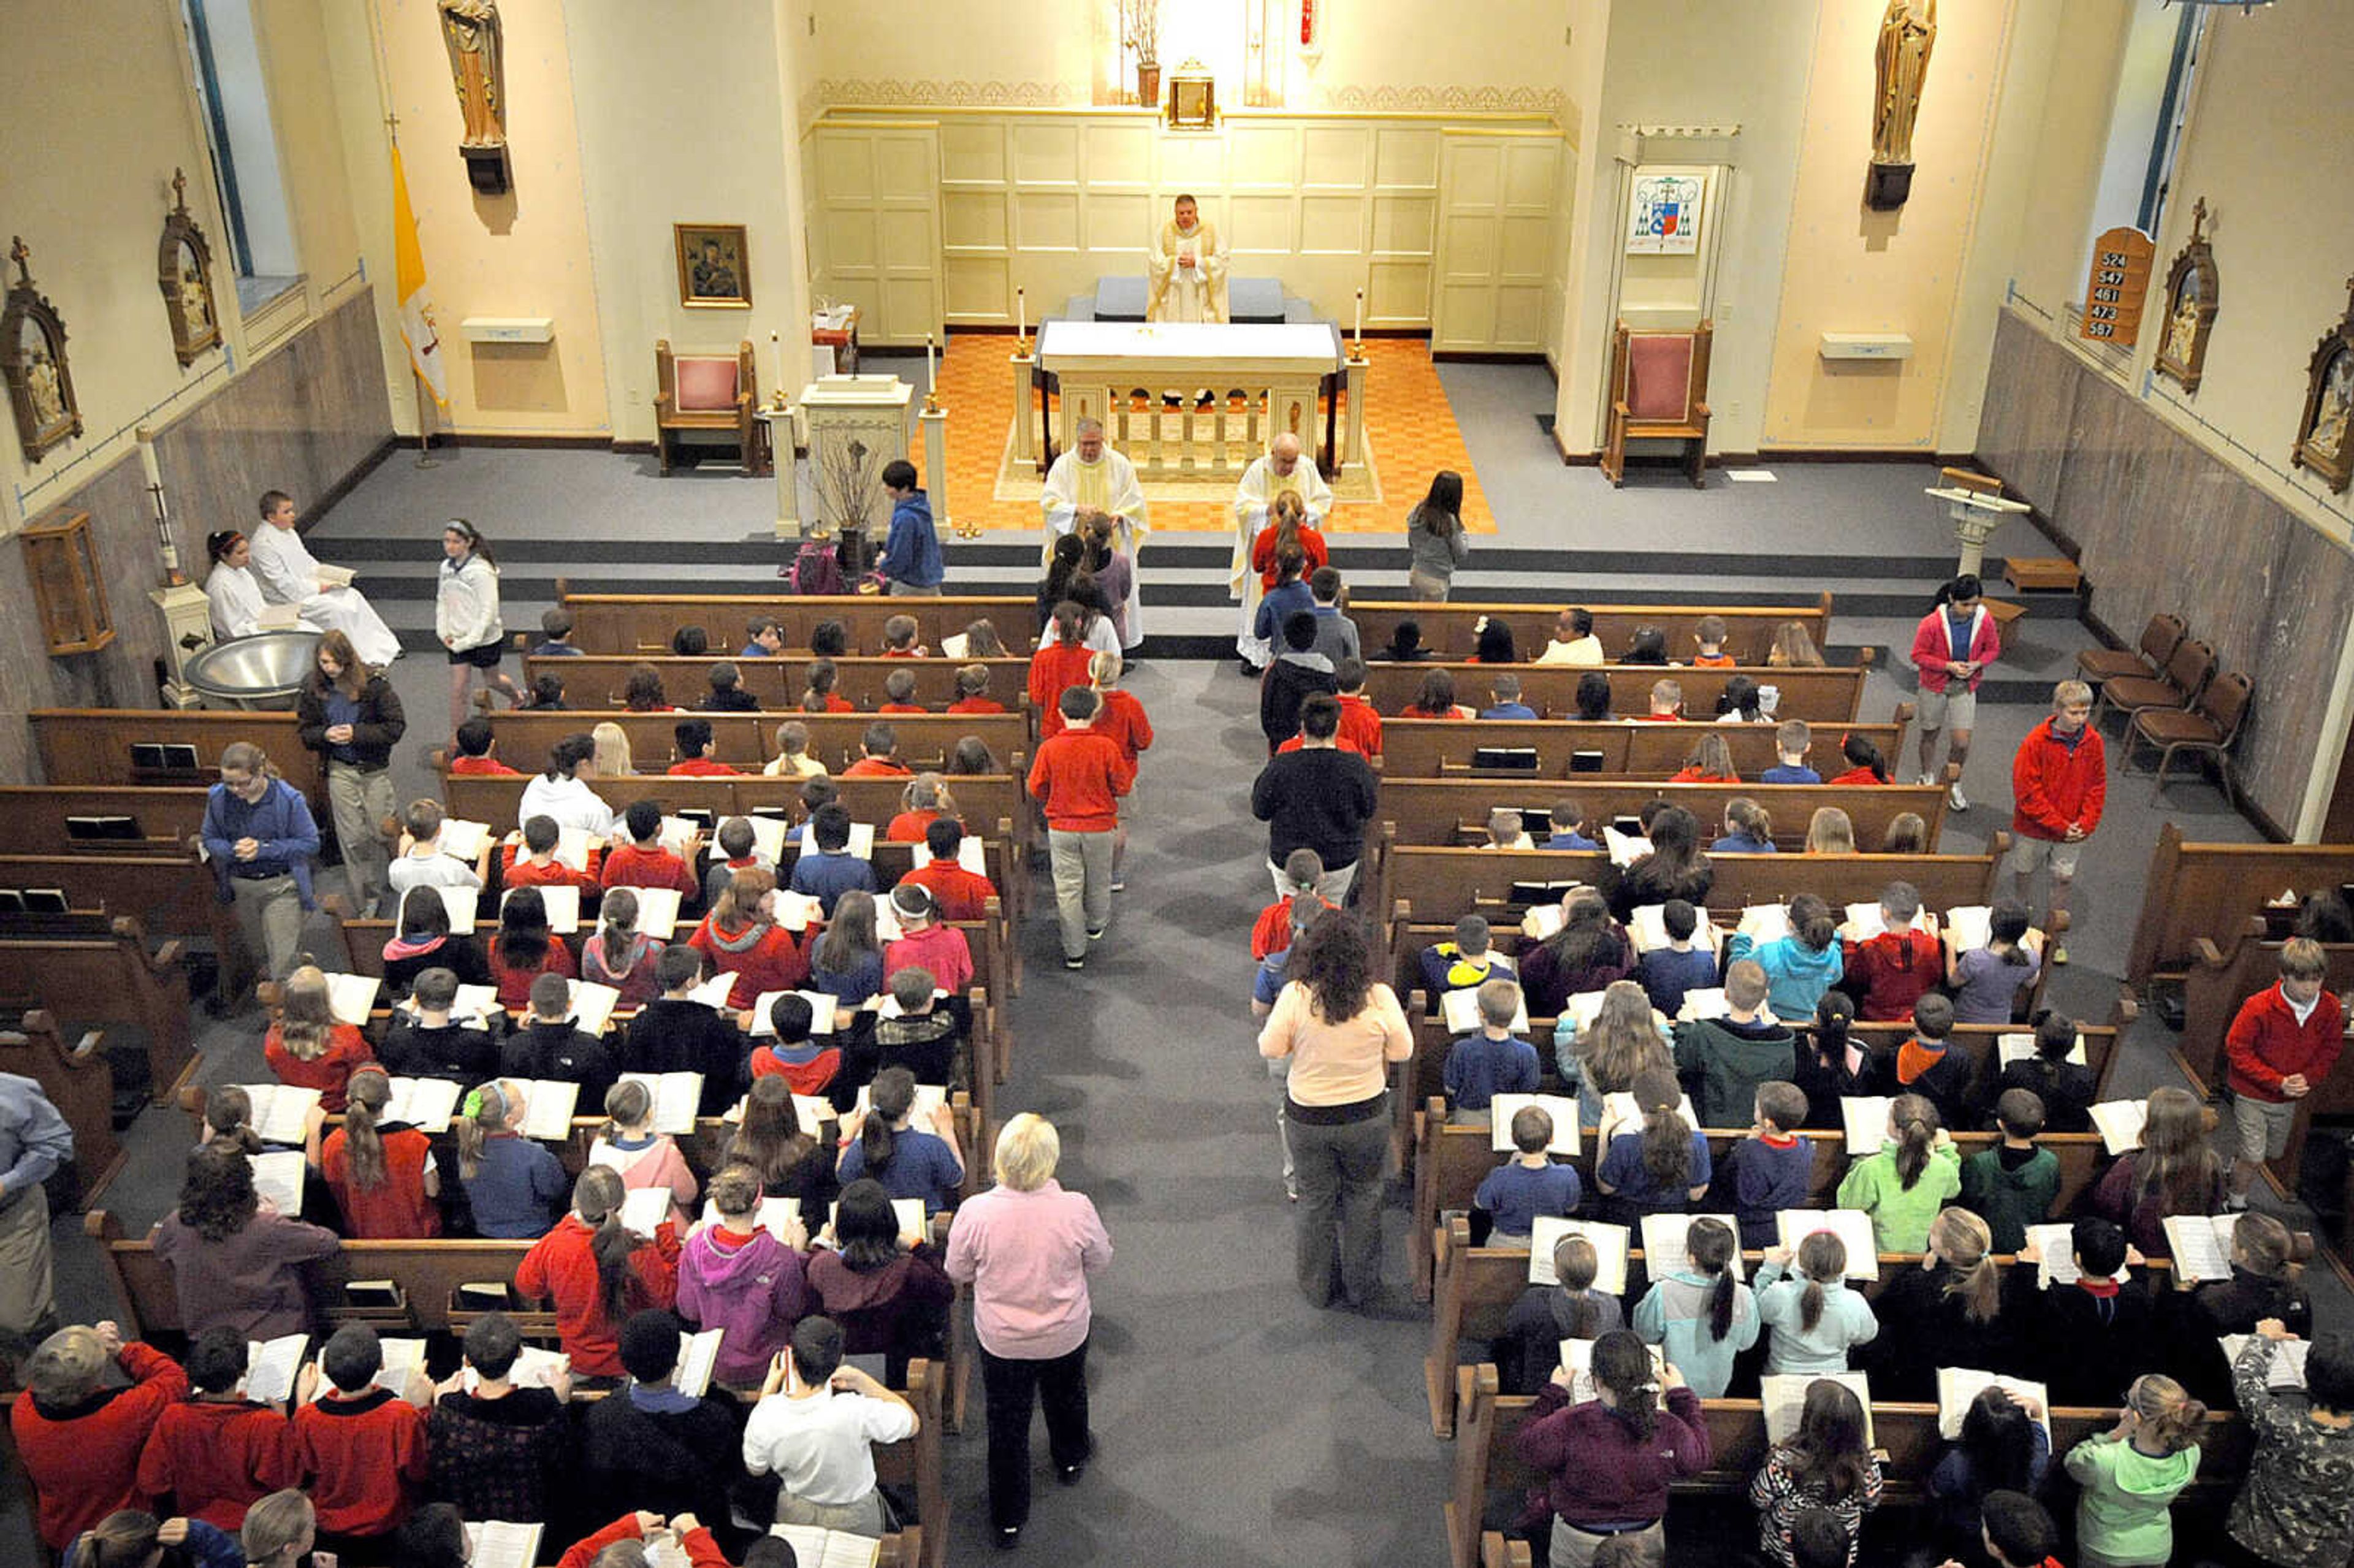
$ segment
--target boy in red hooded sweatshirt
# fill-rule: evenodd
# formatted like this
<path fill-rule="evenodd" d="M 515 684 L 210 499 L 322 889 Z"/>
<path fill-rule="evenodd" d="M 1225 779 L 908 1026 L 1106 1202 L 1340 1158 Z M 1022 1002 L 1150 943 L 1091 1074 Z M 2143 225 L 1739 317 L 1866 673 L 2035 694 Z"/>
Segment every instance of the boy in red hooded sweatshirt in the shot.
<path fill-rule="evenodd" d="M 2260 1163 L 2285 1153 L 2298 1102 L 2328 1079 L 2344 1044 L 2347 1001 L 2325 990 L 2327 957 L 2320 943 L 2302 937 L 2285 942 L 2278 960 L 2280 981 L 2244 1001 L 2226 1033 L 2228 1077 L 2232 1092 L 2237 1146 L 2226 1201 L 2232 1209 L 2244 1209 Z"/>

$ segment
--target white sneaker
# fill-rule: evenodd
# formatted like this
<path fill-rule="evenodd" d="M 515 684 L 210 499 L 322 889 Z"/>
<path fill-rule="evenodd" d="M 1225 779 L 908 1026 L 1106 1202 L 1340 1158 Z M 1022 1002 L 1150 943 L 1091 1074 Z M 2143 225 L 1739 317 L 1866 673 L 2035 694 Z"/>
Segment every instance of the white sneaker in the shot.
<path fill-rule="evenodd" d="M 1925 786 L 1931 785 L 1936 781 L 1933 776 L 1925 772 L 1917 776 L 1914 781 L 1916 785 Z"/>
<path fill-rule="evenodd" d="M 1956 780 L 1950 788 L 1948 793 L 1949 805 L 1952 810 L 1957 811 L 1967 811 L 1969 808 L 1968 802 L 1958 782 Z"/>

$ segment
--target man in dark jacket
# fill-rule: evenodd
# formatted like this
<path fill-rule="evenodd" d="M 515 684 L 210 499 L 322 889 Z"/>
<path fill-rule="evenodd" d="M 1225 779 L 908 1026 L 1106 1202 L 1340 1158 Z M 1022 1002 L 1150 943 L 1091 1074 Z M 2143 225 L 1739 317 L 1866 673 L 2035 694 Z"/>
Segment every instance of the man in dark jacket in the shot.
<path fill-rule="evenodd" d="M 1339 703 L 1329 692 L 1319 692 L 1301 702 L 1299 719 L 1301 748 L 1274 756 L 1255 781 L 1252 799 L 1254 816 L 1270 824 L 1268 867 L 1279 897 L 1289 893 L 1280 867 L 1294 850 L 1315 850 L 1324 868 L 1314 893 L 1326 903 L 1345 903 L 1354 883 L 1364 842 L 1364 827 L 1377 808 L 1377 780 L 1363 757 L 1338 749 Z"/>
<path fill-rule="evenodd" d="M 942 556 L 927 495 L 918 487 L 918 473 L 912 463 L 901 458 L 885 465 L 881 478 L 894 507 L 883 556 L 877 563 L 876 571 L 892 595 L 938 597 L 944 576 Z"/>
<path fill-rule="evenodd" d="M 1329 660 L 1313 652 L 1318 633 L 1318 621 L 1311 611 L 1300 610 L 1283 620 L 1280 641 L 1287 650 L 1272 662 L 1262 678 L 1261 723 L 1271 754 L 1299 731 L 1302 704 L 1310 694 L 1337 694 L 1338 685 Z"/>

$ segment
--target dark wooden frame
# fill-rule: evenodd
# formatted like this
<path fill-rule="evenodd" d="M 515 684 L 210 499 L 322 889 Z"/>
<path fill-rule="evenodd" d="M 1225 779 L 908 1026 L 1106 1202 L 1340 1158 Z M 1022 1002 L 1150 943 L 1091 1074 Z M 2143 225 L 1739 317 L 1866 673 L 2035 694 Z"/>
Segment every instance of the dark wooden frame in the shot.
<path fill-rule="evenodd" d="M 209 246 L 185 203 L 186 175 L 176 167 L 173 183 L 176 207 L 166 217 L 158 250 L 158 284 L 164 296 L 172 330 L 175 358 L 184 369 L 192 364 L 198 355 L 223 343 L 219 307 Z M 208 304 L 209 319 L 197 324 L 188 322 L 184 293 L 181 260 L 184 251 L 195 260 L 199 283 Z"/>
<path fill-rule="evenodd" d="M 68 335 L 58 313 L 35 285 L 29 272 L 29 249 L 16 236 L 9 252 L 21 275 L 8 289 L 0 316 L 0 377 L 5 377 L 21 449 L 27 461 L 38 462 L 52 450 L 85 430 L 65 347 Z M 37 329 L 56 372 L 62 413 L 44 426 L 36 417 L 29 381 L 30 361 L 23 346 L 27 323 Z"/>
<path fill-rule="evenodd" d="M 2346 314 L 2318 339 L 2308 361 L 2308 384 L 2292 457 L 2293 467 L 2309 469 L 2327 482 L 2332 491 L 2343 493 L 2354 478 L 2354 417 L 2350 415 L 2334 444 L 2326 448 L 2314 443 L 2312 434 L 2332 369 L 2342 358 L 2354 376 L 2354 277 L 2348 280 L 2349 298 Z"/>
<path fill-rule="evenodd" d="M 681 305 L 688 309 L 748 309 L 753 303 L 749 281 L 748 226 L 741 224 L 714 223 L 673 223 Z M 739 291 L 735 296 L 699 296 L 693 292 L 691 285 L 693 251 L 698 251 L 705 240 L 717 239 L 724 245 L 732 235 Z"/>
<path fill-rule="evenodd" d="M 2220 305 L 2220 277 L 2211 245 L 2202 232 L 2207 207 L 2202 197 L 2193 207 L 2193 228 L 2190 240 L 2170 265 L 2165 286 L 2166 308 L 2153 368 L 2179 383 L 2186 394 L 2196 393 L 2203 375 L 2203 363 L 2213 323 Z M 2170 355 L 2172 326 L 2184 290 L 2195 284 L 2197 288 L 2197 323 L 2187 356 L 2178 359 Z"/>

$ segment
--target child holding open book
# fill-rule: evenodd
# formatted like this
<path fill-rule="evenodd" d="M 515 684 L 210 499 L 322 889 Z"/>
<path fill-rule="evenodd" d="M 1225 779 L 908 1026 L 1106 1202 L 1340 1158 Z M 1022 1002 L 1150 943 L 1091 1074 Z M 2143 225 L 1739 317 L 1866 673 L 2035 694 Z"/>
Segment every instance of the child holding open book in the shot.
<path fill-rule="evenodd" d="M 2077 1279 L 2035 1294 L 2036 1274 L 2022 1267 L 2009 1282 L 2022 1331 L 2023 1360 L 2038 1367 L 2055 1404 L 2102 1404 L 2156 1353 L 2154 1308 L 2144 1281 L 2128 1274 L 2128 1265 L 2141 1262 L 2118 1226 L 2099 1218 L 2081 1218 L 2071 1226 L 2070 1245 Z M 2021 1264 L 2040 1263 L 2042 1253 L 2031 1241 L 2019 1254 Z"/>
<path fill-rule="evenodd" d="M 1750 1501 L 1759 1511 L 1760 1552 L 1783 1568 L 1794 1568 L 1793 1534 L 1797 1515 L 1808 1509 L 1829 1509 L 1839 1518 L 1849 1541 L 1848 1563 L 1853 1562 L 1865 1512 L 1878 1506 L 1882 1489 L 1881 1468 L 1866 1440 L 1866 1414 L 1853 1390 L 1825 1378 L 1808 1386 L 1797 1432 L 1774 1446 L 1750 1483 Z"/>
<path fill-rule="evenodd" d="M 1872 1303 L 1846 1287 L 1847 1247 L 1835 1233 L 1819 1230 L 1807 1235 L 1794 1251 L 1779 1246 L 1767 1248 L 1755 1279 L 1761 1319 L 1770 1330 L 1766 1371 L 1768 1374 L 1809 1375 L 1847 1371 L 1850 1348 L 1872 1341 L 1880 1330 Z M 1794 1260 L 1798 1273 L 1785 1278 Z"/>
<path fill-rule="evenodd" d="M 1702 1216 L 1691 1221 L 1685 1236 L 1685 1260 L 1680 1268 L 1665 1258 L 1648 1258 L 1653 1282 L 1634 1312 L 1633 1328 L 1649 1343 L 1661 1346 L 1668 1360 L 1683 1371 L 1695 1393 L 1703 1399 L 1723 1397 L 1731 1382 L 1736 1356 L 1755 1344 L 1762 1325 L 1754 1291 L 1734 1278 L 1738 1239 L 1721 1221 Z"/>
<path fill-rule="evenodd" d="M 1861 1210 L 1871 1215 L 1880 1252 L 1917 1253 L 1925 1248 L 1931 1219 L 1961 1191 L 1958 1155 L 1932 1103 L 1921 1095 L 1902 1095 L 1891 1103 L 1885 1140 L 1878 1150 L 1851 1164 L 1837 1192 L 1840 1207 Z"/>
<path fill-rule="evenodd" d="M 1541 1106 L 1532 1104 L 1516 1110 L 1510 1127 L 1515 1153 L 1482 1180 L 1473 1197 L 1473 1207 L 1493 1217 L 1489 1245 L 1528 1246 L 1536 1216 L 1567 1217 L 1575 1212 L 1582 1195 L 1580 1178 L 1574 1165 L 1553 1162 L 1547 1150 L 1555 1130 L 1552 1115 Z"/>
<path fill-rule="evenodd" d="M 1960 1177 L 1962 1203 L 1986 1219 L 1997 1252 L 2015 1253 L 2026 1239 L 2027 1227 L 2047 1221 L 2057 1196 L 2060 1177 L 2058 1156 L 2034 1143 L 2045 1122 L 2041 1100 L 2026 1089 L 2009 1089 L 1998 1097 L 1995 1118 L 2002 1139 L 1997 1147 L 1981 1151 L 1963 1162 Z"/>
<path fill-rule="evenodd" d="M 642 1079 L 617 1083 L 604 1094 L 603 1107 L 608 1118 L 589 1147 L 588 1163 L 610 1168 L 620 1175 L 627 1191 L 665 1188 L 672 1195 L 671 1214 L 682 1231 L 693 1221 L 693 1205 L 699 1192 L 699 1183 L 671 1137 L 653 1130 L 653 1097 Z"/>
<path fill-rule="evenodd" d="M 488 1312 L 469 1325 L 463 1336 L 464 1366 L 439 1386 L 427 1422 L 433 1493 L 470 1519 L 545 1523 L 553 1512 L 570 1451 L 570 1422 L 567 1408 L 572 1381 L 567 1370 L 524 1386 L 514 1374 L 524 1348 L 517 1323 L 507 1312 Z"/>
<path fill-rule="evenodd" d="M 1534 1046 L 1511 1032 L 1522 1007 L 1521 989 L 1509 978 L 1484 980 L 1476 990 L 1476 1001 L 1480 1028 L 1455 1041 L 1448 1050 L 1442 1075 L 1450 1111 L 1449 1121 L 1458 1125 L 1489 1125 L 1490 1103 L 1497 1093 L 1535 1093 L 1541 1081 L 1540 1065 Z"/>
<path fill-rule="evenodd" d="M 305 1489 L 314 1506 L 319 1541 L 332 1544 L 382 1538 L 399 1527 L 420 1494 L 429 1472 L 424 1408 L 432 1400 L 433 1388 L 421 1368 L 413 1369 L 400 1393 L 376 1386 L 384 1364 L 383 1348 L 373 1328 L 345 1323 L 328 1339 L 315 1364 L 305 1368 L 298 1380 L 292 1425 L 296 1461 L 308 1478 Z M 375 1549 L 358 1547 L 362 1561 L 376 1561 Z M 330 1386 L 322 1398 L 313 1399 L 323 1378 Z"/>
<path fill-rule="evenodd" d="M 698 1228 L 688 1237 L 679 1260 L 677 1306 L 682 1316 L 702 1329 L 719 1329 L 723 1335 L 713 1364 L 716 1380 L 732 1387 L 757 1387 L 776 1354 L 789 1343 L 792 1325 L 807 1308 L 809 1300 L 803 1259 L 797 1249 L 759 1224 L 763 1193 L 759 1172 L 745 1165 L 729 1165 L 713 1177 L 709 1199 L 718 1222 Z M 796 1226 L 786 1234 L 796 1242 L 806 1239 Z"/>
<path fill-rule="evenodd" d="M 2033 1024 L 2033 1054 L 2004 1065 L 1997 1081 L 1998 1093 L 2019 1089 L 2034 1093 L 2044 1107 L 2046 1130 L 2055 1133 L 2081 1133 L 2091 1129 L 2089 1108 L 2097 1094 L 2095 1078 L 2087 1065 L 2068 1059 L 2077 1048 L 2079 1033 L 2074 1019 L 2064 1013 L 2047 1009 L 2037 1015 Z"/>
<path fill-rule="evenodd" d="M 2171 1257 L 2171 1245 L 2164 1231 L 2164 1218 L 2178 1214 L 2213 1215 L 2223 1211 L 2225 1193 L 2225 1168 L 2209 1141 L 2211 1115 L 2204 1105 L 2186 1089 L 2161 1086 L 2148 1095 L 2140 1147 L 2125 1154 L 2111 1166 L 2093 1193 L 2092 1211 L 2124 1227 L 2132 1244 L 2148 1257 Z"/>
<path fill-rule="evenodd" d="M 413 1127 L 384 1121 L 392 1089 L 384 1069 L 370 1063 L 351 1075 L 344 1126 L 321 1139 L 319 1122 L 312 1123 L 307 1150 L 308 1162 L 322 1173 L 344 1219 L 343 1234 L 353 1240 L 423 1239 L 440 1235 L 442 1227 L 439 1204 L 440 1173 L 434 1163 L 429 1137 Z"/>
<path fill-rule="evenodd" d="M 371 1060 L 374 1054 L 357 1026 L 334 1020 L 326 975 L 306 958 L 282 982 L 280 1013 L 262 1042 L 265 1060 L 281 1083 L 320 1090 L 322 1108 L 331 1116 L 345 1110 L 348 1077 L 357 1066 Z"/>
<path fill-rule="evenodd" d="M 1541 1389 L 1560 1360 L 1560 1343 L 1565 1340 L 1594 1340 L 1622 1327 L 1623 1307 L 1618 1298 L 1594 1289 L 1600 1261 L 1590 1239 L 1574 1233 L 1562 1235 L 1553 1244 L 1552 1255 L 1555 1282 L 1553 1286 L 1532 1285 L 1511 1307 L 1497 1345 L 1500 1390 L 1510 1395 L 1529 1395 Z"/>
<path fill-rule="evenodd" d="M 2077 1513 L 2078 1563 L 2083 1568 L 2130 1568 L 2134 1565 L 2162 1565 L 2172 1560 L 2174 1542 L 2169 1505 L 2197 1476 L 2201 1451 L 2196 1436 L 2206 1416 L 2206 1405 L 2191 1398 L 2174 1379 L 2152 1372 L 2137 1379 L 2126 1392 L 2119 1421 L 2111 1431 L 2079 1441 L 2065 1456 L 2062 1467 L 2082 1487 Z"/>
<path fill-rule="evenodd" d="M 620 1174 L 610 1167 L 592 1164 L 575 1181 L 571 1211 L 526 1254 L 514 1277 L 516 1293 L 529 1299 L 552 1299 L 561 1344 L 577 1377 L 614 1380 L 623 1373 L 618 1339 L 619 1327 L 633 1310 L 671 1307 L 675 1299 L 680 1246 L 675 1222 L 664 1220 L 651 1239 L 630 1233 L 620 1215 L 627 1191 Z"/>

